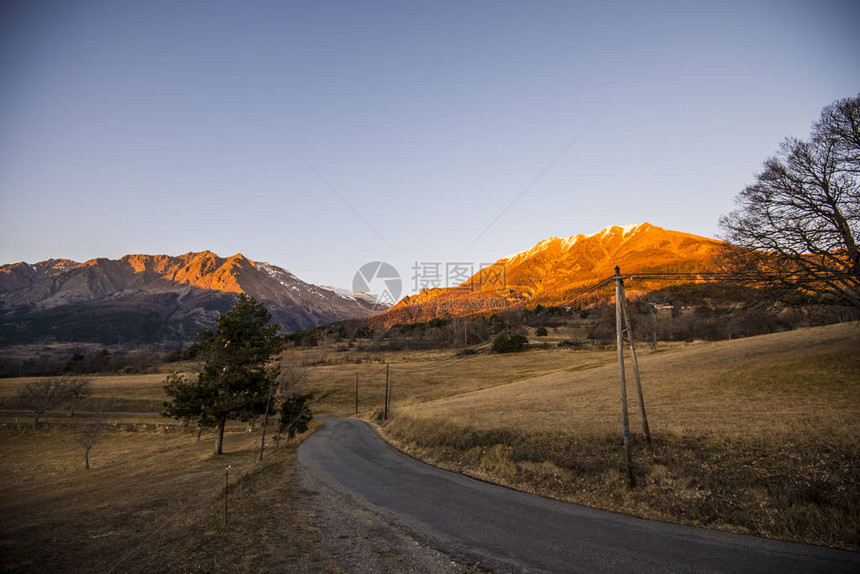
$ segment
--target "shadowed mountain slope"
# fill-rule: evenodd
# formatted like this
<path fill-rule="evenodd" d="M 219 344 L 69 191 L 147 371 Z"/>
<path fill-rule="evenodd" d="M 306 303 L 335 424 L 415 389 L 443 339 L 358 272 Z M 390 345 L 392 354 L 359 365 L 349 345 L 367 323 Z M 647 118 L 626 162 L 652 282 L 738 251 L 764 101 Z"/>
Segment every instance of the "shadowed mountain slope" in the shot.
<path fill-rule="evenodd" d="M 23 262 L 0 267 L 0 344 L 5 345 L 42 341 L 89 341 L 107 344 L 175 341 L 194 339 L 197 328 L 213 326 L 216 315 L 231 308 L 237 294 L 244 292 L 266 305 L 276 322 L 288 331 L 310 328 L 337 320 L 368 316 L 378 311 L 371 296 L 340 289 L 325 288 L 304 282 L 285 269 L 265 263 L 254 262 L 239 254 L 225 259 L 206 251 L 177 256 L 157 255 L 128 255 L 118 260 L 95 259 L 82 263 L 65 260 L 49 260 L 31 265 Z"/>

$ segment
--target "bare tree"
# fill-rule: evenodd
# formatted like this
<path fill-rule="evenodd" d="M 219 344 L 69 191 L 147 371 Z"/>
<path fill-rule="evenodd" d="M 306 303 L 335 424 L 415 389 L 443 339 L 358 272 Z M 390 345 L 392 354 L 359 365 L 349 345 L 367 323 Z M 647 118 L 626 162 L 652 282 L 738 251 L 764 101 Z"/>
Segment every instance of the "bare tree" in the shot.
<path fill-rule="evenodd" d="M 736 198 L 737 208 L 721 218 L 720 223 L 727 241 L 726 261 L 743 281 L 753 286 L 764 286 L 806 296 L 815 296 L 824 301 L 860 308 L 860 133 L 860 95 L 835 102 L 823 110 L 820 119 L 813 125 L 809 141 L 789 137 L 784 141 L 777 156 L 767 159 L 754 184 L 745 188 Z"/>
<path fill-rule="evenodd" d="M 64 379 L 58 378 L 50 378 L 29 383 L 21 390 L 18 396 L 18 403 L 24 408 L 34 413 L 34 426 L 38 426 L 41 415 L 47 411 L 56 407 L 64 402 L 68 399 L 68 384 Z"/>
<path fill-rule="evenodd" d="M 259 456 L 259 460 L 262 461 L 263 459 L 265 447 L 266 433 L 273 399 L 275 395 L 276 385 L 275 381 L 270 381 L 268 390 L 261 435 L 261 443 Z"/>
<path fill-rule="evenodd" d="M 652 351 L 659 351 L 658 344 L 659 316 L 657 306 L 655 303 L 647 303 L 646 306 L 649 319 L 649 345 Z"/>
<path fill-rule="evenodd" d="M 67 388 L 67 395 L 70 405 L 69 417 L 73 417 L 75 413 L 76 404 L 91 394 L 91 383 L 89 378 L 75 378 L 66 382 Z"/>
<path fill-rule="evenodd" d="M 95 443 L 103 427 L 104 415 L 101 405 L 93 418 L 79 422 L 75 429 L 75 436 L 77 441 L 84 449 L 84 460 L 86 469 L 90 468 L 89 454 Z"/>
<path fill-rule="evenodd" d="M 262 461 L 264 455 L 266 434 L 270 413 L 273 408 L 277 409 L 274 404 L 282 404 L 286 396 L 290 395 L 295 389 L 306 381 L 307 377 L 306 371 L 303 368 L 292 365 L 281 368 L 278 378 L 275 383 L 270 386 L 269 390 L 261 436 L 261 442 L 259 458 Z"/>

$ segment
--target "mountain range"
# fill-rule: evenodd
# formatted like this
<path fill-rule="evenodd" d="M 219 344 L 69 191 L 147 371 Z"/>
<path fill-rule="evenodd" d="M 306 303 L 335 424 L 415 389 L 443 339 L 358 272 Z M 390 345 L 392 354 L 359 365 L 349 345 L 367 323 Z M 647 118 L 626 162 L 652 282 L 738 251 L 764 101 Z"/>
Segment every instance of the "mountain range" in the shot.
<path fill-rule="evenodd" d="M 245 292 L 266 305 L 273 317 L 286 331 L 305 329 L 343 319 L 363 317 L 379 311 L 375 298 L 365 294 L 306 283 L 285 269 L 267 263 L 255 262 L 239 254 L 225 259 L 205 251 L 177 256 L 157 255 L 128 255 L 118 260 L 100 258 L 81 263 L 63 259 L 53 259 L 33 264 L 23 262 L 0 266 L 0 345 L 50 341 L 84 341 L 105 344 L 138 343 L 160 343 L 194 340 L 197 328 L 212 326 L 218 314 L 230 309 L 238 293 Z"/>
<path fill-rule="evenodd" d="M 579 296 L 590 286 L 614 274 L 615 267 L 619 266 L 625 275 L 640 273 L 680 273 L 716 271 L 723 242 L 686 233 L 668 230 L 646 223 L 637 225 L 611 226 L 591 235 L 581 234 L 563 238 L 553 237 L 540 242 L 528 250 L 508 256 L 481 270 L 457 287 L 426 289 L 415 295 L 407 297 L 376 319 L 388 324 L 423 321 L 442 316 L 463 315 L 502 309 L 514 306 L 563 305 Z M 666 282 L 651 281 L 643 286 L 648 289 L 658 289 Z"/>
<path fill-rule="evenodd" d="M 266 305 L 275 320 L 287 331 L 303 330 L 345 319 L 363 319 L 375 324 L 411 323 L 441 317 L 497 311 L 512 307 L 564 305 L 612 274 L 619 265 L 623 274 L 715 271 L 722 242 L 645 223 L 630 226 L 610 226 L 595 234 L 546 239 L 527 250 L 500 259 L 456 287 L 427 289 L 403 299 L 389 309 L 380 308 L 373 295 L 306 283 L 283 268 L 251 260 L 239 254 L 224 259 L 209 251 L 179 255 L 128 255 L 118 260 L 94 259 L 83 263 L 62 259 L 52 259 L 33 264 L 21 263 L 0 266 L 0 346 L 49 341 L 96 342 L 102 344 L 135 343 L 165 343 L 194 340 L 197 328 L 213 326 L 216 315 L 229 309 L 238 293 L 245 292 Z M 655 280 L 637 285 L 642 290 L 658 289 L 668 282 Z"/>

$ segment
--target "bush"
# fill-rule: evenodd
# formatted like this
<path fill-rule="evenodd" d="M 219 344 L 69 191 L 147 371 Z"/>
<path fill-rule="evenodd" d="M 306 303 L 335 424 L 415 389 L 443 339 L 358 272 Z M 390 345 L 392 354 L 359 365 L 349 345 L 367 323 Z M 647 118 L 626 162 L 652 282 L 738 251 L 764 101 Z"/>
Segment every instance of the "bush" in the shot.
<path fill-rule="evenodd" d="M 196 342 L 185 348 L 181 345 L 175 348 L 171 351 L 165 354 L 163 358 L 163 362 L 167 363 L 191 360 L 196 359 L 200 353 L 201 349 L 200 344 Z"/>
<path fill-rule="evenodd" d="M 547 329 L 544 327 L 538 327 L 540 328 L 536 329 L 535 334 L 538 337 L 545 337 L 549 334 L 548 333 Z"/>
<path fill-rule="evenodd" d="M 498 353 L 516 352 L 523 350 L 528 341 L 527 337 L 519 334 L 509 335 L 502 333 L 497 335 L 493 342 L 492 347 L 493 352 Z"/>

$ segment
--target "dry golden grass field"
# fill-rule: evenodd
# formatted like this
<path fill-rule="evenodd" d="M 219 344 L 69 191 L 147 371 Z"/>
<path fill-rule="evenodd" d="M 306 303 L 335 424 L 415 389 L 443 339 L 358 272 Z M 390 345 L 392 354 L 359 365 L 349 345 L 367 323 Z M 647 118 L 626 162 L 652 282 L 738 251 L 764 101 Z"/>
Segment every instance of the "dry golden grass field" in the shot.
<path fill-rule="evenodd" d="M 268 450 L 263 463 L 257 463 L 260 433 L 248 433 L 243 426 L 234 426 L 225 438 L 225 455 L 213 457 L 211 434 L 198 443 L 194 432 L 145 429 L 129 430 L 105 429 L 91 452 L 92 469 L 84 470 L 82 451 L 67 426 L 44 425 L 39 429 L 4 426 L 0 428 L 2 491 L 0 498 L 0 568 L 9 572 L 286 572 L 299 560 L 324 564 L 325 558 L 317 555 L 313 533 L 305 523 L 302 499 L 308 495 L 296 487 L 294 476 L 295 443 Z M 225 466 L 231 465 L 228 505 L 228 527 L 224 525 Z"/>
<path fill-rule="evenodd" d="M 853 549 L 860 549 L 860 447 L 855 439 L 860 425 L 860 326 L 854 322 L 723 342 L 662 344 L 658 353 L 639 348 L 645 401 L 655 445 L 644 448 L 629 363 L 629 402 L 636 488 L 627 490 L 622 469 L 619 389 L 615 350 L 534 349 L 523 353 L 458 355 L 453 351 L 363 353 L 343 346 L 287 351 L 284 364 L 305 365 L 306 389 L 335 391 L 313 407 L 317 415 L 353 416 L 356 374 L 359 382 L 359 416 L 378 423 L 382 433 L 402 450 L 440 466 L 535 493 L 650 518 Z M 152 430 L 154 425 L 177 424 L 159 417 L 110 414 L 111 423 L 150 423 L 147 431 L 132 432 L 129 424 L 106 431 L 91 453 L 92 471 L 83 470 L 82 450 L 69 431 L 70 418 L 61 411 L 42 418 L 50 424 L 39 430 L 29 428 L 26 412 L 0 412 L 0 471 L 5 479 L 0 504 L 0 554 L 8 571 L 92 570 L 107 571 L 128 552 L 135 551 L 114 571 L 171 571 L 180 563 L 189 570 L 280 570 L 298 555 L 325 564 L 299 511 L 302 493 L 292 483 L 294 447 L 276 451 L 262 467 L 253 462 L 259 435 L 234 426 L 223 457 L 211 456 L 211 436 L 197 443 L 193 432 Z M 155 413 L 163 401 L 162 383 L 167 368 L 195 369 L 193 364 L 165 366 L 151 375 L 92 376 L 93 395 L 77 407 L 84 411 L 102 404 L 110 411 Z M 247 477 L 235 488 L 237 513 L 230 529 L 222 529 L 224 468 L 228 463 Z M 29 379 L 0 379 L 0 403 L 5 410 Z M 380 422 L 387 362 L 392 395 L 390 420 Z"/>
<path fill-rule="evenodd" d="M 782 432 L 796 432 L 807 427 L 813 432 L 847 429 L 858 423 L 860 405 L 860 325 L 843 324 L 730 341 L 686 344 L 651 354 L 638 348 L 647 412 L 652 431 L 704 432 L 709 431 L 747 436 L 764 436 Z M 455 395 L 430 401 L 426 389 L 409 392 L 398 411 L 411 416 L 443 416 L 454 423 L 467 423 L 473 427 L 531 431 L 565 431 L 576 435 L 620 430 L 619 378 L 615 352 L 585 353 L 554 350 L 539 350 L 520 355 L 475 357 L 446 374 L 465 383 Z M 627 370 L 631 428 L 639 429 L 640 423 L 628 353 Z M 475 379 L 494 377 L 505 379 L 479 391 Z M 445 391 L 456 385 L 456 381 L 448 381 Z"/>
<path fill-rule="evenodd" d="M 548 350 L 507 357 L 473 357 L 447 374 L 468 381 L 464 392 L 436 400 L 411 388 L 428 382 L 397 380 L 408 399 L 396 400 L 390 420 L 380 426 L 388 439 L 416 457 L 487 480 L 570 501 L 651 518 L 847 548 L 860 549 L 860 448 L 854 439 L 860 428 L 860 328 L 855 322 L 732 341 L 683 345 L 639 356 L 647 414 L 654 441 L 653 449 L 645 449 L 632 379 L 628 364 L 628 397 L 637 487 L 628 491 L 623 475 L 618 371 L 613 351 L 594 354 Z"/>
<path fill-rule="evenodd" d="M 390 419 L 379 424 L 383 435 L 402 450 L 434 464 L 508 486 L 574 502 L 655 519 L 846 548 L 860 549 L 860 448 L 853 438 L 860 430 L 860 324 L 846 323 L 729 341 L 662 344 L 658 352 L 638 348 L 647 414 L 655 444 L 645 449 L 628 353 L 628 396 L 636 488 L 628 491 L 623 474 L 618 370 L 615 350 L 587 351 L 536 348 L 525 353 L 458 355 L 450 351 L 376 353 L 373 362 L 360 362 L 361 354 L 334 349 L 292 351 L 288 359 L 292 363 L 330 362 L 308 368 L 309 388 L 337 391 L 316 407 L 323 414 L 349 416 L 355 412 L 355 381 L 358 374 L 359 416 L 376 422 L 382 410 L 387 361 L 392 395 Z"/>
<path fill-rule="evenodd" d="M 162 385 L 167 371 L 158 373 L 139 375 L 86 375 L 82 376 L 91 381 L 92 395 L 80 402 L 75 408 L 85 411 L 100 406 L 105 410 L 117 412 L 158 413 L 163 407 L 164 396 Z M 14 397 L 27 382 L 42 379 L 38 377 L 31 378 L 20 378 L 0 379 L 0 405 L 6 409 L 15 408 Z M 53 420 L 63 420 L 63 415 L 42 419 L 46 421 Z M 17 417 L 22 421 L 26 420 L 26 413 L 22 413 Z M 8 420 L 10 414 L 4 413 L 3 420 Z"/>

